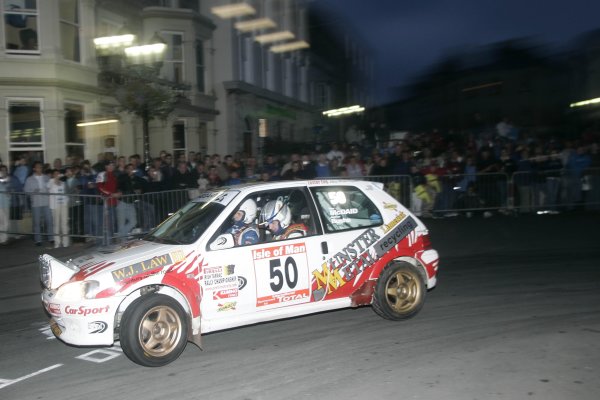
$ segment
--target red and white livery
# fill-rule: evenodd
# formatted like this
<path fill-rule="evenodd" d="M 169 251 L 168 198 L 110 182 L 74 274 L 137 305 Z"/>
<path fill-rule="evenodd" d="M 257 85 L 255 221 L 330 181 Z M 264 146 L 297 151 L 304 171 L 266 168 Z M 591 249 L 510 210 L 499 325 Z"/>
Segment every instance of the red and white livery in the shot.
<path fill-rule="evenodd" d="M 438 254 L 431 246 L 427 229 L 417 217 L 384 190 L 382 184 L 356 180 L 314 180 L 277 182 L 234 186 L 205 192 L 172 215 L 147 235 L 116 247 L 64 262 L 47 255 L 40 256 L 40 272 L 43 286 L 42 301 L 51 319 L 51 329 L 59 339 L 74 346 L 111 345 L 118 339 L 124 352 L 134 362 L 148 366 L 162 366 L 176 359 L 190 341 L 200 346 L 203 333 L 266 321 L 335 309 L 371 305 L 376 313 L 387 319 L 400 320 L 414 316 L 423 305 L 427 291 L 436 285 Z M 257 204 L 256 216 L 245 220 L 259 236 L 255 243 L 241 245 L 230 233 L 234 214 L 248 198 Z M 294 235 L 283 234 L 286 229 Z"/>

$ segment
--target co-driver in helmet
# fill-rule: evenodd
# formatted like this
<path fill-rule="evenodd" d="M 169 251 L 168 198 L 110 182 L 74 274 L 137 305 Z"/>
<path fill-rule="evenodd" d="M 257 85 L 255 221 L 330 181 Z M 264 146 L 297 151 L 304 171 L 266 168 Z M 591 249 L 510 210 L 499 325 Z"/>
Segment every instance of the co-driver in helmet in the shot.
<path fill-rule="evenodd" d="M 291 224 L 291 212 L 288 206 L 280 199 L 269 201 L 263 208 L 260 217 L 260 225 L 264 227 L 271 232 L 273 240 L 279 240 L 291 238 L 303 237 L 307 235 L 308 228 L 303 223 Z"/>

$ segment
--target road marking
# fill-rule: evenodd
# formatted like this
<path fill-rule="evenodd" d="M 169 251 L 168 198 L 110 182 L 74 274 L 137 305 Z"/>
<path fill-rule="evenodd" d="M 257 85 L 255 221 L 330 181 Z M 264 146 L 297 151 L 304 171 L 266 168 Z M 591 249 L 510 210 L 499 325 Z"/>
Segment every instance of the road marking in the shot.
<path fill-rule="evenodd" d="M 11 380 L 0 379 L 0 389 L 4 389 L 3 388 L 13 384 L 35 376 L 63 366 L 63 364 L 55 364 L 55 365 L 45 368 L 27 375 Z"/>
<path fill-rule="evenodd" d="M 114 351 L 99 349 L 84 354 L 74 358 L 97 363 L 102 363 L 110 360 L 120 356 L 120 353 Z M 98 358 L 94 356 L 98 354 L 105 357 Z"/>
<path fill-rule="evenodd" d="M 50 325 L 48 325 L 37 329 L 47 338 L 45 339 L 50 340 L 57 339 L 51 331 Z"/>

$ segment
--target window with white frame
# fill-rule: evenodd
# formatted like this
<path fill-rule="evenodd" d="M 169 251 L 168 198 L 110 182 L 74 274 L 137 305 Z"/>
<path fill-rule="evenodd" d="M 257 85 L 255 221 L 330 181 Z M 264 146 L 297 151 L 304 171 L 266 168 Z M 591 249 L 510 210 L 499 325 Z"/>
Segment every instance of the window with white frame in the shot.
<path fill-rule="evenodd" d="M 8 129 L 10 158 L 14 160 L 17 155 L 28 153 L 40 161 L 43 156 L 44 145 L 44 141 L 42 117 L 42 99 L 8 99 L 7 103 L 8 115 Z"/>
<path fill-rule="evenodd" d="M 165 78 L 175 83 L 183 83 L 184 79 L 184 53 L 183 44 L 184 40 L 183 33 L 171 32 L 162 32 L 162 37 L 165 39 L 167 47 L 164 61 L 163 72 Z"/>
<path fill-rule="evenodd" d="M 64 107 L 65 116 L 64 120 L 65 138 L 65 154 L 68 156 L 76 156 L 82 159 L 84 158 L 84 127 L 79 127 L 76 125 L 84 120 L 84 105 L 78 104 L 66 103 Z"/>
<path fill-rule="evenodd" d="M 3 0 L 3 7 L 5 34 L 5 44 L 6 52 L 12 54 L 29 54 L 34 55 L 39 54 L 38 35 L 38 16 L 37 0 Z"/>
<path fill-rule="evenodd" d="M 79 9 L 79 0 L 60 0 L 59 10 L 60 20 L 61 46 L 64 59 L 79 62 L 80 61 L 80 39 L 79 32 L 80 28 Z"/>

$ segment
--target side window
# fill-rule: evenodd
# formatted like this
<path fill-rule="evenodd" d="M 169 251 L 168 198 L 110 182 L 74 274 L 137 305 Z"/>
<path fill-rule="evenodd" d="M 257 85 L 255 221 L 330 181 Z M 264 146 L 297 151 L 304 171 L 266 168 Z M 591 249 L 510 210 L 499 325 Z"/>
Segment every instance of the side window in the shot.
<path fill-rule="evenodd" d="M 317 233 L 315 226 L 314 209 L 307 200 L 307 191 L 303 188 L 288 188 L 254 193 L 240 202 L 232 213 L 219 228 L 210 242 L 217 242 L 219 237 L 224 241 L 228 241 L 233 244 L 224 247 L 226 248 L 244 246 L 313 235 Z M 211 249 L 218 250 L 218 246 Z"/>
<path fill-rule="evenodd" d="M 352 186 L 339 186 L 335 187 L 317 187 L 311 189 L 317 201 L 318 208 L 323 220 L 325 231 L 329 233 L 343 231 L 360 228 L 378 226 L 382 224 L 382 218 L 380 212 L 370 199 L 361 191 L 357 188 Z"/>
<path fill-rule="evenodd" d="M 308 200 L 306 189 L 299 187 L 266 191 L 255 194 L 256 201 L 259 209 L 259 228 L 261 232 L 261 241 L 264 242 L 279 240 L 291 239 L 306 236 L 311 236 L 317 234 L 315 218 L 313 208 Z"/>

